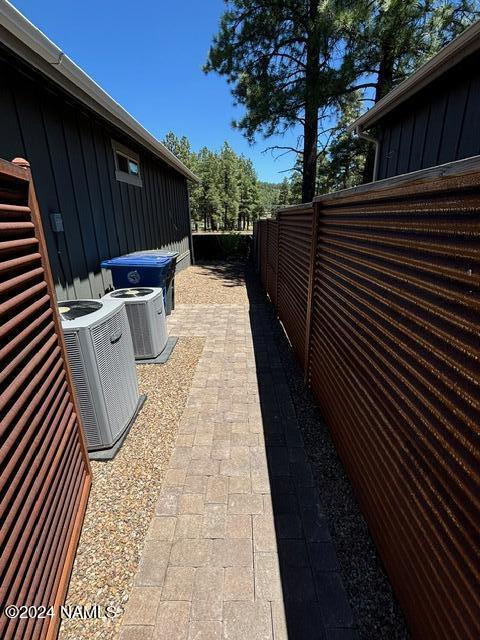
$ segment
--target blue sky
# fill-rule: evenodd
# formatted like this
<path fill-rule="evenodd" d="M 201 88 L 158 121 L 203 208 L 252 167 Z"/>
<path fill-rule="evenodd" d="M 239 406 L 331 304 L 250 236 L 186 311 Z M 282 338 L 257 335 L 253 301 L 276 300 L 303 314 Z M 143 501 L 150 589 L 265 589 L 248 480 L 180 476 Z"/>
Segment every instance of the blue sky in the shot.
<path fill-rule="evenodd" d="M 266 141 L 260 138 L 252 148 L 239 132 L 232 129 L 231 120 L 241 114 L 240 107 L 235 107 L 226 79 L 213 74 L 205 75 L 202 70 L 212 38 L 216 31 L 224 6 L 223 0 L 185 0 L 181 2 L 169 0 L 140 0 L 136 2 L 121 0 L 13 0 L 13 4 L 91 76 L 115 99 L 160 140 L 169 129 L 180 135 L 186 135 L 195 150 L 204 145 L 216 149 L 227 139 L 237 153 L 243 153 L 253 161 L 260 179 L 275 182 L 281 181 L 286 174 L 280 172 L 293 166 L 294 158 L 290 155 L 275 160 L 271 152 L 261 153 L 270 144 L 292 144 L 294 136 Z"/>

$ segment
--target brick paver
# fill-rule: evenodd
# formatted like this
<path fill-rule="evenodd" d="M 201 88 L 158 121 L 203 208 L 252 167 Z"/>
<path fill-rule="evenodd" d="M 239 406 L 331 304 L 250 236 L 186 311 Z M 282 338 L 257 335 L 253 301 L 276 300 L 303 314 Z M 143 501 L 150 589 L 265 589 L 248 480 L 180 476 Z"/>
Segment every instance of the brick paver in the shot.
<path fill-rule="evenodd" d="M 269 328 L 269 317 L 263 304 L 250 305 L 185 305 L 177 307 L 169 322 L 171 335 L 207 337 L 205 347 L 196 371 L 170 463 L 147 537 L 135 584 L 125 615 L 121 638 L 153 638 L 165 640 L 310 640 L 334 638 L 354 638 L 353 622 L 325 518 L 305 451 L 281 362 Z"/>

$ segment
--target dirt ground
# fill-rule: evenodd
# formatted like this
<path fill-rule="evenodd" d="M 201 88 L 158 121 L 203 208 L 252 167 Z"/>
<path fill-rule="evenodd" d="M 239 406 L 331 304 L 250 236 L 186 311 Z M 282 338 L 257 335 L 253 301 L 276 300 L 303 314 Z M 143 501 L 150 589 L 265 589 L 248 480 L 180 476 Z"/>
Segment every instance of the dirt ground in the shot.
<path fill-rule="evenodd" d="M 245 284 L 245 265 L 241 263 L 200 263 L 178 273 L 175 278 L 175 304 L 248 304 L 247 290 Z"/>

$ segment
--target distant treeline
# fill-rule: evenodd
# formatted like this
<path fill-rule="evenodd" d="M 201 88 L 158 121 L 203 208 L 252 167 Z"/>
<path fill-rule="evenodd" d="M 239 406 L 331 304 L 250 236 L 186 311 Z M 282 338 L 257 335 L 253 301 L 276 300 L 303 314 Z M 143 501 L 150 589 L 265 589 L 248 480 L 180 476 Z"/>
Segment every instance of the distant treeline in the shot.
<path fill-rule="evenodd" d="M 278 184 L 259 181 L 252 162 L 244 156 L 236 154 L 226 141 L 218 152 L 204 147 L 197 153 L 192 151 L 188 139 L 184 136 L 180 138 L 169 131 L 162 143 L 201 179 L 200 184 L 189 183 L 189 191 L 192 219 L 195 229 L 214 230 L 244 230 L 250 228 L 254 220 L 260 217 L 270 216 L 274 210 L 285 204 L 289 204 L 292 196 L 288 181 Z"/>

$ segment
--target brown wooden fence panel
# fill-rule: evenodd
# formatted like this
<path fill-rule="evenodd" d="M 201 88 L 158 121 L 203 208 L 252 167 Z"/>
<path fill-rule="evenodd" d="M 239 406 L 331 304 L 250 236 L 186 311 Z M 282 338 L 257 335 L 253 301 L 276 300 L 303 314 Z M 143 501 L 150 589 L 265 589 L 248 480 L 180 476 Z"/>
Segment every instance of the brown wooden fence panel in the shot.
<path fill-rule="evenodd" d="M 273 304 L 276 305 L 277 301 L 277 275 L 278 253 L 278 224 L 276 220 L 270 219 L 267 222 L 267 239 L 266 278 L 266 290 Z"/>
<path fill-rule="evenodd" d="M 312 243 L 313 210 L 312 205 L 305 205 L 283 210 L 278 213 L 278 255 L 277 310 L 293 348 L 301 365 L 305 367 L 305 357 L 310 275 L 310 263 Z"/>
<path fill-rule="evenodd" d="M 464 639 L 480 638 L 479 555 L 479 503 L 480 347 L 480 173 L 353 193 L 337 194 L 318 203 L 318 234 L 313 297 L 309 368 L 310 383 L 349 474 L 392 583 L 416 638 Z M 291 283 L 283 266 L 279 282 L 284 307 Z M 303 314 L 287 319 L 296 324 L 299 342 L 303 331 Z M 281 256 L 293 247 L 282 235 Z M 307 226 L 296 241 L 304 248 Z M 298 277 L 302 293 L 306 279 Z"/>
<path fill-rule="evenodd" d="M 53 286 L 39 214 L 28 164 L 13 164 L 0 160 L 0 457 L 0 516 L 2 523 L 0 537 L 1 611 L 8 604 L 58 607 L 64 599 L 90 486 L 90 467 L 66 358 L 62 332 L 55 302 Z M 58 616 L 18 621 L 2 615 L 0 619 L 0 636 L 3 640 L 55 637 L 58 626 Z"/>

